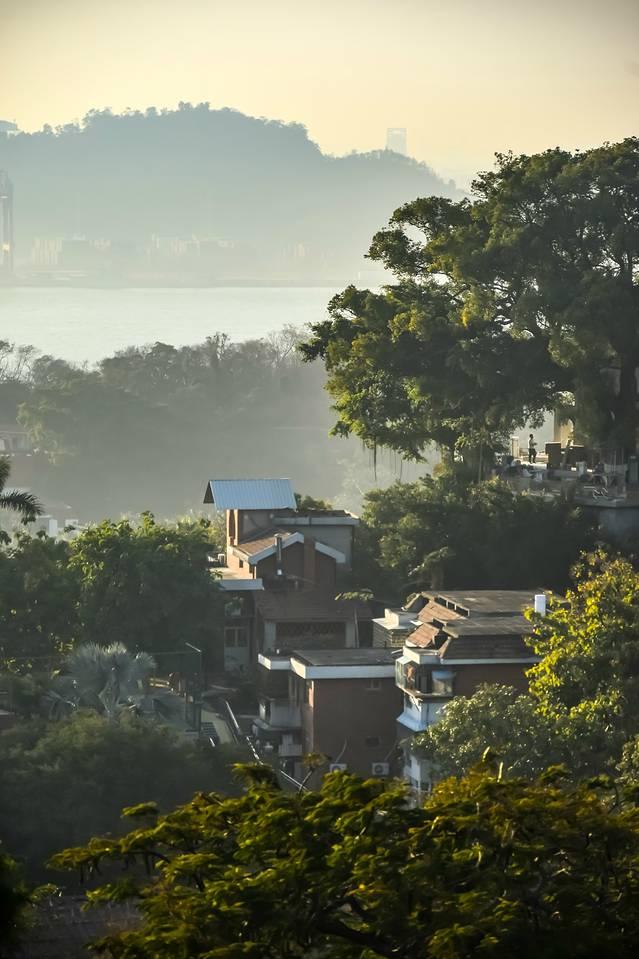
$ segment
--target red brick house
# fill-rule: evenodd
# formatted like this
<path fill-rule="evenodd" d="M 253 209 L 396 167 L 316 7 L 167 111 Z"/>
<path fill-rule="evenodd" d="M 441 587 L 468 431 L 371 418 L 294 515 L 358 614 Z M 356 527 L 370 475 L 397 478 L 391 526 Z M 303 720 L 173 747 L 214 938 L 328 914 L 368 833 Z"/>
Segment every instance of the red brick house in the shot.
<path fill-rule="evenodd" d="M 286 479 L 209 480 L 204 501 L 226 512 L 226 549 L 223 555 L 215 559 L 215 571 L 229 597 L 224 627 L 225 667 L 228 672 L 247 675 L 256 672 L 258 654 L 276 649 L 353 647 L 370 643 L 372 612 L 366 604 L 337 600 L 342 576 L 351 568 L 353 532 L 359 520 L 345 510 L 298 510 L 290 481 Z"/>
<path fill-rule="evenodd" d="M 261 684 L 260 716 L 254 723 L 255 736 L 263 744 L 267 743 L 282 761 L 286 771 L 299 780 L 306 774 L 299 760 L 309 753 L 320 753 L 328 759 L 318 772 L 318 777 L 330 769 L 345 769 L 365 777 L 390 775 L 393 771 L 396 749 L 396 718 L 403 698 L 395 682 L 394 655 L 390 649 L 320 649 L 295 651 L 288 656 L 263 654 L 259 657 L 261 669 L 265 675 Z"/>

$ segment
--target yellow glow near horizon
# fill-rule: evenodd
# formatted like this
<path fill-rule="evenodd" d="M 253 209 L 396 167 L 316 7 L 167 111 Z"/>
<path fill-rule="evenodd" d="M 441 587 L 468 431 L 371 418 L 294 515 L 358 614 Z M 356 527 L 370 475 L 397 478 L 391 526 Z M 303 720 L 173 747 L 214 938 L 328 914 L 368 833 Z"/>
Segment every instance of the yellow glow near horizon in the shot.
<path fill-rule="evenodd" d="M 383 147 L 387 126 L 406 126 L 410 153 L 444 174 L 465 181 L 473 171 L 490 166 L 494 151 L 534 152 L 550 146 L 585 147 L 639 133 L 639 0 L 461 0 L 185 0 L 178 4 L 164 0 L 0 0 L 0 34 L 3 39 L 0 116 L 28 130 L 81 118 L 90 108 L 135 108 L 173 106 L 180 100 L 209 101 L 213 107 L 229 106 L 254 115 L 304 123 L 324 151 L 335 153 Z"/>

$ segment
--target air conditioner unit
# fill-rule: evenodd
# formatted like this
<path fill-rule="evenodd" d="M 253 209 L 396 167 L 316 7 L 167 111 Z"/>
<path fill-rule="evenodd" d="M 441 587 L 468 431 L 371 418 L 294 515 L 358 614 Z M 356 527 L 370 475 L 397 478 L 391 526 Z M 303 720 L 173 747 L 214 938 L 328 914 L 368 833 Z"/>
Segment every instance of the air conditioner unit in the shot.
<path fill-rule="evenodd" d="M 371 770 L 372 775 L 378 777 L 388 776 L 390 771 L 389 763 L 385 762 L 376 762 L 372 763 Z"/>
<path fill-rule="evenodd" d="M 334 772 L 338 771 L 343 772 L 347 771 L 348 767 L 346 763 L 331 763 L 329 766 L 329 772 Z"/>

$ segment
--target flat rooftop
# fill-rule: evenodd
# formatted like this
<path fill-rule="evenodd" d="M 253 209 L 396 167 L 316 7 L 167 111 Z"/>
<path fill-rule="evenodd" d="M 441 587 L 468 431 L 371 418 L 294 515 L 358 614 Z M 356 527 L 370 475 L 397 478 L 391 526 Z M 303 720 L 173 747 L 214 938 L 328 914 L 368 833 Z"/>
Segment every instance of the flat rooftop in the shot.
<path fill-rule="evenodd" d="M 476 618 L 460 618 L 446 623 L 444 633 L 454 637 L 511 636 L 521 636 L 530 634 L 534 630 L 532 625 L 523 615 L 504 615 L 502 616 L 480 616 Z"/>
<path fill-rule="evenodd" d="M 428 593 L 438 604 L 446 606 L 453 606 L 468 616 L 507 616 L 520 615 L 523 609 L 534 607 L 534 595 L 546 592 L 542 589 L 510 590 L 492 589 L 482 589 L 478 590 L 463 590 L 443 591 L 436 593 Z"/>
<path fill-rule="evenodd" d="M 351 649 L 336 649 L 295 651 L 291 653 L 291 657 L 310 666 L 387 666 L 393 664 L 395 660 L 394 651 L 389 648 L 353 648 Z"/>

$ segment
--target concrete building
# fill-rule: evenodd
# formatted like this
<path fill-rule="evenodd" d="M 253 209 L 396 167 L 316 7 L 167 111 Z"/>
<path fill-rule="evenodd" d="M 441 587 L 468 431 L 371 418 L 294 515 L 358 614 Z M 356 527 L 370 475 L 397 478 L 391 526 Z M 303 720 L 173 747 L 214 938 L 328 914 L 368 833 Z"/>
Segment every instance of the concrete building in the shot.
<path fill-rule="evenodd" d="M 417 615 L 418 626 L 405 641 L 401 654 L 395 661 L 396 683 L 403 696 L 402 711 L 398 718 L 398 739 L 404 743 L 404 776 L 417 791 L 430 788 L 431 772 L 427 763 L 421 761 L 412 747 L 411 739 L 437 721 L 446 705 L 455 696 L 471 696 L 482 683 L 497 683 L 512 686 L 524 692 L 528 688 L 527 671 L 538 659 L 526 643 L 525 637 L 532 632 L 532 625 L 523 615 L 523 610 L 535 607 L 535 596 L 544 595 L 538 590 L 465 590 L 423 594 L 426 603 Z"/>
<path fill-rule="evenodd" d="M 298 781 L 305 775 L 300 758 L 311 753 L 323 754 L 327 761 L 318 771 L 316 779 L 328 771 L 337 769 L 349 771 L 365 777 L 390 775 L 394 772 L 396 755 L 396 716 L 401 703 L 401 694 L 395 683 L 394 657 L 391 650 L 367 649 L 329 649 L 294 651 L 289 656 L 261 654 L 259 658 L 260 670 L 263 675 L 261 683 L 260 714 L 254 725 L 254 734 L 263 746 L 266 742 L 282 761 L 284 769 Z"/>

